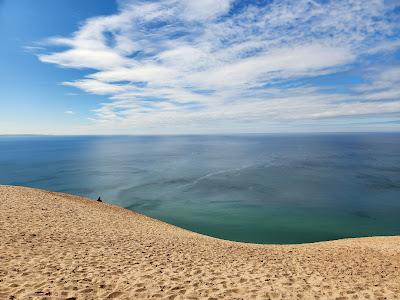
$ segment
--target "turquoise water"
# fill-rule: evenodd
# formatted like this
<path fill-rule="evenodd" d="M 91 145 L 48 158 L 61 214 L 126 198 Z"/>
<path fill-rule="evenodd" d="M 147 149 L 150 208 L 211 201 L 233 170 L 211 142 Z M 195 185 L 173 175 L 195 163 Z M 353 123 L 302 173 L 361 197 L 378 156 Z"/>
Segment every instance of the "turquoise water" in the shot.
<path fill-rule="evenodd" d="M 261 243 L 300 243 L 372 235 L 400 235 L 400 134 L 390 133 L 374 134 L 255 135 L 219 136 L 148 136 L 142 137 L 120 136 L 56 137 L 20 137 L 6 136 L 0 137 L 0 183 L 29 186 L 96 198 L 100 196 L 107 201 L 200 233 L 231 240 Z"/>

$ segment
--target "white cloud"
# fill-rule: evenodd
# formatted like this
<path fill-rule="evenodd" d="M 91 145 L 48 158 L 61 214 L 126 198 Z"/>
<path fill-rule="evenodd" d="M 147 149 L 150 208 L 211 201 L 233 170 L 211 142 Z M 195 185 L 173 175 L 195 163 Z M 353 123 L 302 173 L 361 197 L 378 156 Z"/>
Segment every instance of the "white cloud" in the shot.
<path fill-rule="evenodd" d="M 305 76 L 312 74 L 316 71 L 320 71 L 330 67 L 336 67 L 352 61 L 354 57 L 352 53 L 346 49 L 323 46 L 324 45 L 307 45 L 288 48 L 273 49 L 261 55 L 242 59 L 234 63 L 225 65 L 191 76 L 189 74 L 189 80 L 194 77 L 205 86 L 230 86 L 247 85 L 266 81 L 275 78 L 285 78 L 302 75 Z"/>
<path fill-rule="evenodd" d="M 184 0 L 180 2 L 183 7 L 182 15 L 184 19 L 191 20 L 203 20 L 212 19 L 224 14 L 228 12 L 230 7 L 230 0 L 206 0 L 198 1 L 188 0 Z"/>
<path fill-rule="evenodd" d="M 39 57 L 42 62 L 50 63 L 54 63 L 64 67 L 77 68 L 109 69 L 124 65 L 124 63 L 128 63 L 128 61 L 116 53 L 110 50 L 93 49 L 83 48 L 75 48 L 67 51 L 55 53 L 47 55 L 42 55 Z"/>
<path fill-rule="evenodd" d="M 368 49 L 366 52 L 369 54 L 373 54 L 387 52 L 391 52 L 396 50 L 400 48 L 400 40 L 395 40 L 393 41 L 385 41 Z"/>
<path fill-rule="evenodd" d="M 89 68 L 86 78 L 77 78 L 62 84 L 77 88 L 92 94 L 109 96 L 110 102 L 102 103 L 95 112 L 94 122 L 102 126 L 130 128 L 141 131 L 150 127 L 162 129 L 166 126 L 179 130 L 200 130 L 212 124 L 230 129 L 245 126 L 268 130 L 265 126 L 296 120 L 305 120 L 374 114 L 383 114 L 399 112 L 399 91 L 396 87 L 399 74 L 395 67 L 374 72 L 367 70 L 367 74 L 374 74 L 373 78 L 366 78 L 370 83 L 353 85 L 348 93 L 326 93 L 321 87 L 307 83 L 290 83 L 321 75 L 346 70 L 354 63 L 377 53 L 391 51 L 400 45 L 395 38 L 383 40 L 383 36 L 389 37 L 399 30 L 399 25 L 392 20 L 389 13 L 394 7 L 382 0 L 365 1 L 357 0 L 326 1 L 322 2 L 309 0 L 289 1 L 275 1 L 267 5 L 259 6 L 248 4 L 238 8 L 233 1 L 224 0 L 184 1 L 171 0 L 153 1 L 121 1 L 120 11 L 115 15 L 90 18 L 70 37 L 57 37 L 48 39 L 48 46 L 61 46 L 67 48 L 39 55 L 40 61 L 70 68 Z"/>
<path fill-rule="evenodd" d="M 62 84 L 66 86 L 71 86 L 76 87 L 86 92 L 101 95 L 111 95 L 129 90 L 129 86 L 119 85 L 113 84 L 109 84 L 101 81 L 89 79 L 84 79 L 73 82 L 63 82 Z"/>
<path fill-rule="evenodd" d="M 65 114 L 69 114 L 70 115 L 74 114 L 74 112 L 70 110 L 64 111 Z"/>

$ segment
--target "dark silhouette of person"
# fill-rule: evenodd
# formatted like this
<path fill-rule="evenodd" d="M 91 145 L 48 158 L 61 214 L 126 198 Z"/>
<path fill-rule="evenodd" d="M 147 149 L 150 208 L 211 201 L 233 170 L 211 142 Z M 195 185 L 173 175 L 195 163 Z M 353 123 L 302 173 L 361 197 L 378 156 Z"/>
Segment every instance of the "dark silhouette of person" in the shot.
<path fill-rule="evenodd" d="M 103 202 L 102 201 L 100 197 L 98 197 L 97 201 L 99 202 Z"/>

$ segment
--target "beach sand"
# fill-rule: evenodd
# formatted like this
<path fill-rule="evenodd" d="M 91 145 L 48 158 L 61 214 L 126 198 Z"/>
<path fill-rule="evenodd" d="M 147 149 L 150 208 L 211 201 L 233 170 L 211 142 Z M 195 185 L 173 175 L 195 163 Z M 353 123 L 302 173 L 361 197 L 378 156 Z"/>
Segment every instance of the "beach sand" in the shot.
<path fill-rule="evenodd" d="M 216 299 L 400 299 L 400 237 L 376 237 L 351 239 L 300 245 L 261 245 L 238 243 L 216 239 L 188 231 L 115 206 L 75 196 L 22 187 L 0 186 L 0 299 Z"/>

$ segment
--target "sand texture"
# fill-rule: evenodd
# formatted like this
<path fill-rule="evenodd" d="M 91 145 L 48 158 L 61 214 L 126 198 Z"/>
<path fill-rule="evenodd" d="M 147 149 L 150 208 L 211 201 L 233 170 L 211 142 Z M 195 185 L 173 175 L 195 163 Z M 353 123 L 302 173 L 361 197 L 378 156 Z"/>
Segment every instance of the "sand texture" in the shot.
<path fill-rule="evenodd" d="M 317 299 L 400 299 L 400 237 L 379 237 L 351 239 L 300 245 L 261 245 L 238 243 L 216 239 L 191 232 L 112 205 L 74 196 L 21 187 L 0 186 L 0 299 Z"/>

